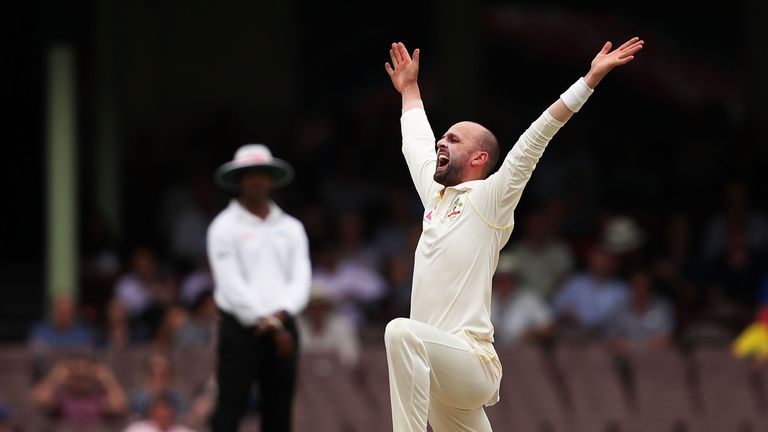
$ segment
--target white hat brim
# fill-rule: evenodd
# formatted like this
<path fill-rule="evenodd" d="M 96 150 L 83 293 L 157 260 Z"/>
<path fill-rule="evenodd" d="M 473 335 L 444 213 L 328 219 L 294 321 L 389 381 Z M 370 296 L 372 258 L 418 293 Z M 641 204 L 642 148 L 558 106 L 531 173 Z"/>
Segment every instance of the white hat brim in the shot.
<path fill-rule="evenodd" d="M 290 164 L 280 159 L 274 158 L 268 162 L 244 162 L 230 161 L 220 166 L 215 173 L 215 180 L 218 185 L 224 189 L 234 192 L 239 191 L 239 175 L 245 170 L 253 168 L 260 168 L 264 169 L 269 173 L 273 180 L 273 188 L 277 188 L 286 185 L 292 181 L 294 177 L 294 171 Z"/>

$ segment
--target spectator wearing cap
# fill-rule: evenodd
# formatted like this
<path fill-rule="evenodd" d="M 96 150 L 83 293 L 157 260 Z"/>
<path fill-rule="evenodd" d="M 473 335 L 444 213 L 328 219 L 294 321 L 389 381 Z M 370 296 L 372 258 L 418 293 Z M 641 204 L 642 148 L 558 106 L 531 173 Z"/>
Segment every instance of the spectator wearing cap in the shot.
<path fill-rule="evenodd" d="M 261 431 L 268 432 L 291 430 L 292 407 L 299 342 L 295 318 L 306 306 L 310 292 L 311 274 L 307 235 L 301 222 L 284 212 L 271 198 L 272 189 L 288 184 L 293 177 L 293 168 L 286 162 L 273 157 L 269 149 L 261 144 L 249 144 L 238 148 L 233 161 L 224 164 L 216 171 L 215 178 L 219 186 L 236 196 L 214 220 L 208 228 L 207 250 L 215 284 L 214 299 L 221 313 L 218 340 L 218 360 L 217 371 L 218 397 L 212 420 L 212 431 L 217 432 L 235 432 L 245 412 L 252 384 L 258 382 L 262 396 Z"/>
<path fill-rule="evenodd" d="M 493 277 L 492 305 L 492 314 L 495 332 L 494 337 L 499 345 L 512 345 L 522 342 L 544 340 L 551 332 L 553 321 L 553 316 L 547 304 L 537 291 L 525 287 L 520 281 L 521 263 L 515 259 L 518 255 L 508 252 L 503 252 L 500 256 L 496 272 Z"/>
<path fill-rule="evenodd" d="M 360 345 L 358 333 L 355 324 L 337 310 L 336 303 L 330 296 L 326 287 L 320 283 L 312 283 L 309 302 L 307 308 L 298 320 L 303 352 L 324 352 L 336 354 L 342 364 L 348 367 L 354 367 L 357 363 L 359 356 Z"/>
<path fill-rule="evenodd" d="M 551 215 L 543 209 L 535 211 L 526 218 L 524 225 L 524 236 L 522 240 L 511 246 L 510 252 L 514 260 L 519 264 L 516 271 L 522 285 L 527 289 L 535 291 L 540 297 L 549 299 L 559 285 L 570 272 L 574 265 L 572 253 L 567 244 L 556 237 Z"/>
<path fill-rule="evenodd" d="M 643 266 L 644 260 L 644 247 L 646 244 L 645 234 L 635 220 L 629 216 L 621 215 L 617 215 L 608 219 L 603 228 L 601 240 L 601 247 L 613 256 L 616 262 L 616 270 L 618 274 L 626 277 L 632 271 Z"/>

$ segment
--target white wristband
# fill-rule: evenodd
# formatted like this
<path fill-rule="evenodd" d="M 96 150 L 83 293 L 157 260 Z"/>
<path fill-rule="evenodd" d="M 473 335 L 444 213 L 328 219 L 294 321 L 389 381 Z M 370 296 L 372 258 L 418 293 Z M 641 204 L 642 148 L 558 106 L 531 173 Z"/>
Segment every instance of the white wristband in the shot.
<path fill-rule="evenodd" d="M 586 83 L 583 77 L 581 77 L 563 93 L 562 93 L 560 97 L 563 102 L 572 112 L 577 113 L 590 96 L 594 91 Z"/>

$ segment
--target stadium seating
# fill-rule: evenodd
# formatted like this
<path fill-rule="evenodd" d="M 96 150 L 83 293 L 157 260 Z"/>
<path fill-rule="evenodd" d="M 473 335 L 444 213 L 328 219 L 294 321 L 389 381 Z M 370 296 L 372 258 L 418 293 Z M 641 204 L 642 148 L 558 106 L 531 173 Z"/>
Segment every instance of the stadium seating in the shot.
<path fill-rule="evenodd" d="M 629 431 L 634 432 L 657 431 L 672 431 L 676 427 L 685 427 L 688 432 L 697 432 L 702 430 L 693 402 L 691 379 L 687 366 L 687 361 L 677 351 L 669 350 L 662 351 L 652 350 L 629 352 L 628 359 L 632 373 L 632 411 L 629 417 Z"/>
<path fill-rule="evenodd" d="M 566 403 L 564 393 L 554 369 L 554 364 L 540 349 L 530 346 L 520 346 L 499 352 L 502 361 L 503 373 L 501 391 L 501 399 L 497 405 L 486 410 L 495 430 L 521 430 L 563 432 L 572 430 L 572 413 Z"/>
<path fill-rule="evenodd" d="M 702 417 L 706 426 L 706 432 L 735 431 L 761 431 L 768 430 L 768 418 L 765 411 L 760 411 L 757 405 L 755 379 L 747 364 L 733 357 L 727 350 L 699 349 L 693 353 L 694 371 L 698 388 L 697 397 L 703 409 Z"/>
<path fill-rule="evenodd" d="M 757 368 L 734 358 L 727 350 L 699 349 L 687 356 L 675 350 L 639 351 L 629 353 L 626 359 L 628 381 L 623 380 L 613 356 L 599 346 L 560 345 L 548 352 L 529 345 L 500 350 L 499 354 L 504 368 L 500 403 L 486 410 L 495 430 L 518 432 L 679 432 L 739 432 L 768 430 L 766 405 L 768 367 Z M 359 365 L 353 368 L 342 365 L 335 356 L 326 354 L 304 354 L 300 360 L 295 409 L 295 430 L 299 432 L 383 432 L 392 430 L 390 413 L 386 355 L 382 344 L 362 346 Z M 33 355 L 24 347 L 3 345 L 0 349 L 0 401 L 9 402 L 15 424 L 22 430 L 43 432 L 51 430 L 49 421 L 30 404 L 29 394 L 33 381 Z M 190 396 L 212 375 L 215 364 L 215 353 L 208 351 L 180 350 L 170 353 L 180 390 Z M 149 351 L 148 347 L 104 353 L 104 357 L 114 369 L 119 380 L 127 389 L 135 384 Z M 241 432 L 258 432 L 258 416 L 249 416 L 241 428 Z"/>
<path fill-rule="evenodd" d="M 557 347 L 555 353 L 558 370 L 562 376 L 566 390 L 574 409 L 574 425 L 568 430 L 576 430 L 584 432 L 610 430 L 614 428 L 625 431 L 628 416 L 626 395 L 610 357 L 602 347 L 591 345 L 575 345 L 566 344 Z"/>

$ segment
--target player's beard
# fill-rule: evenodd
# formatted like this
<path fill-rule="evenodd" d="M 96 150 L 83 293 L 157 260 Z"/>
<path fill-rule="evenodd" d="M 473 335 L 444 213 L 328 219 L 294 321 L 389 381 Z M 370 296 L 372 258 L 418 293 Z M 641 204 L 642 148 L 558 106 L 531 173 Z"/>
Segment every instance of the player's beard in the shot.
<path fill-rule="evenodd" d="M 454 186 L 461 183 L 461 168 L 460 164 L 450 161 L 444 170 L 434 172 L 433 180 L 446 187 Z"/>

